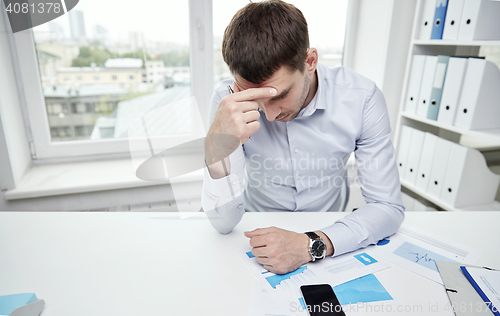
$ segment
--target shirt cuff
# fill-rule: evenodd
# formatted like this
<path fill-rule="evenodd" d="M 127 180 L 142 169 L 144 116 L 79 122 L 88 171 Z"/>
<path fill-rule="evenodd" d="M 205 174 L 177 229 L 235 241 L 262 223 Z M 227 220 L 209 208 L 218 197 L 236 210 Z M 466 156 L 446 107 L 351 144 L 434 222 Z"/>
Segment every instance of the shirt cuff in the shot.
<path fill-rule="evenodd" d="M 320 229 L 330 240 L 333 246 L 334 250 L 332 257 L 338 256 L 345 253 L 358 249 L 359 245 L 358 241 L 356 237 L 349 227 L 348 227 L 343 223 L 337 222 L 332 225 L 322 229 Z"/>

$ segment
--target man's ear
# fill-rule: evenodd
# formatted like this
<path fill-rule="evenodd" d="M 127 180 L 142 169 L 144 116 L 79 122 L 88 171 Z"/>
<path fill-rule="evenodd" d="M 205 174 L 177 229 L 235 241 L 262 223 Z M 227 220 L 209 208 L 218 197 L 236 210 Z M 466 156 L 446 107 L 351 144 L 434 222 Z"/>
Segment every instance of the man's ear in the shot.
<path fill-rule="evenodd" d="M 317 67 L 318 61 L 318 52 L 316 48 L 309 48 L 306 54 L 305 68 L 308 74 L 311 75 L 314 73 Z"/>

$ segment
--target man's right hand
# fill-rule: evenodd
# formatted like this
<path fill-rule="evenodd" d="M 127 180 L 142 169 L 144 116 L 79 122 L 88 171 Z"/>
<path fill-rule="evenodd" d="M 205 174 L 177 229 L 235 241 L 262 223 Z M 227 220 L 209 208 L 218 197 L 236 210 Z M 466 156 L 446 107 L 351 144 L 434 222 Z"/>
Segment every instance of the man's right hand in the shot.
<path fill-rule="evenodd" d="M 236 92 L 228 95 L 221 100 L 217 109 L 211 126 L 208 132 L 207 139 L 211 139 L 210 135 L 234 135 L 239 139 L 241 144 L 245 143 L 250 137 L 254 133 L 261 127 L 258 121 L 260 114 L 258 110 L 259 106 L 263 99 L 271 98 L 277 94 L 276 88 L 253 88 L 241 91 L 235 83 L 233 90 Z M 218 152 L 214 153 L 214 150 L 222 152 L 230 152 L 223 146 L 231 146 L 231 144 L 215 144 L 208 142 L 209 148 L 205 148 L 205 153 L 210 156 L 205 158 L 208 165 L 208 169 L 213 179 L 219 179 L 227 176 L 230 172 L 230 167 L 229 156 L 221 160 L 215 158 L 220 156 Z"/>
<path fill-rule="evenodd" d="M 250 137 L 254 133 L 261 127 L 258 121 L 260 114 L 258 110 L 260 101 L 271 98 L 277 94 L 276 88 L 253 88 L 241 91 L 235 83 L 234 88 L 235 93 L 228 95 L 222 99 L 216 111 L 214 119 L 210 128 L 207 134 L 228 134 L 236 136 L 240 139 L 241 144 L 244 144 Z"/>

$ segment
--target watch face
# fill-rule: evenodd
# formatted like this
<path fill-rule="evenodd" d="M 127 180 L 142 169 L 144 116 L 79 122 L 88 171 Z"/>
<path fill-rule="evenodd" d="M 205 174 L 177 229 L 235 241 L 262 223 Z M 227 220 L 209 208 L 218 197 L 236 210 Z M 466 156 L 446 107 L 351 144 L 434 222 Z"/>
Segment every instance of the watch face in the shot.
<path fill-rule="evenodd" d="M 311 253 L 314 257 L 319 258 L 317 257 L 322 257 L 325 250 L 326 250 L 326 246 L 325 243 L 319 240 L 315 240 L 312 245 L 311 248 Z"/>

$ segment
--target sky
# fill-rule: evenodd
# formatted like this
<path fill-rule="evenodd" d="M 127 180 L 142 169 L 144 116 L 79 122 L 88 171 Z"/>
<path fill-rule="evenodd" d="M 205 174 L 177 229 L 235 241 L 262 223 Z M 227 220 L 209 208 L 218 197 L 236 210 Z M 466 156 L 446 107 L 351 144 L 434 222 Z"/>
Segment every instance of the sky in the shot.
<path fill-rule="evenodd" d="M 92 26 L 99 24 L 108 30 L 113 38 L 127 41 L 130 31 L 142 31 L 147 40 L 174 42 L 185 44 L 189 42 L 188 5 L 188 0 L 144 0 L 139 2 L 118 0 L 81 0 L 75 8 L 83 11 L 87 35 L 92 35 Z M 298 7 L 303 13 L 308 21 L 311 46 L 318 47 L 343 47 L 347 10 L 347 0 L 290 0 L 289 2 Z M 214 36 L 222 36 L 225 28 L 236 11 L 248 3 L 248 0 L 213 0 L 213 26 Z M 69 35 L 69 17 L 65 15 L 53 20 L 65 28 L 67 37 Z M 43 32 L 48 30 L 47 24 L 35 28 L 34 32 Z"/>

